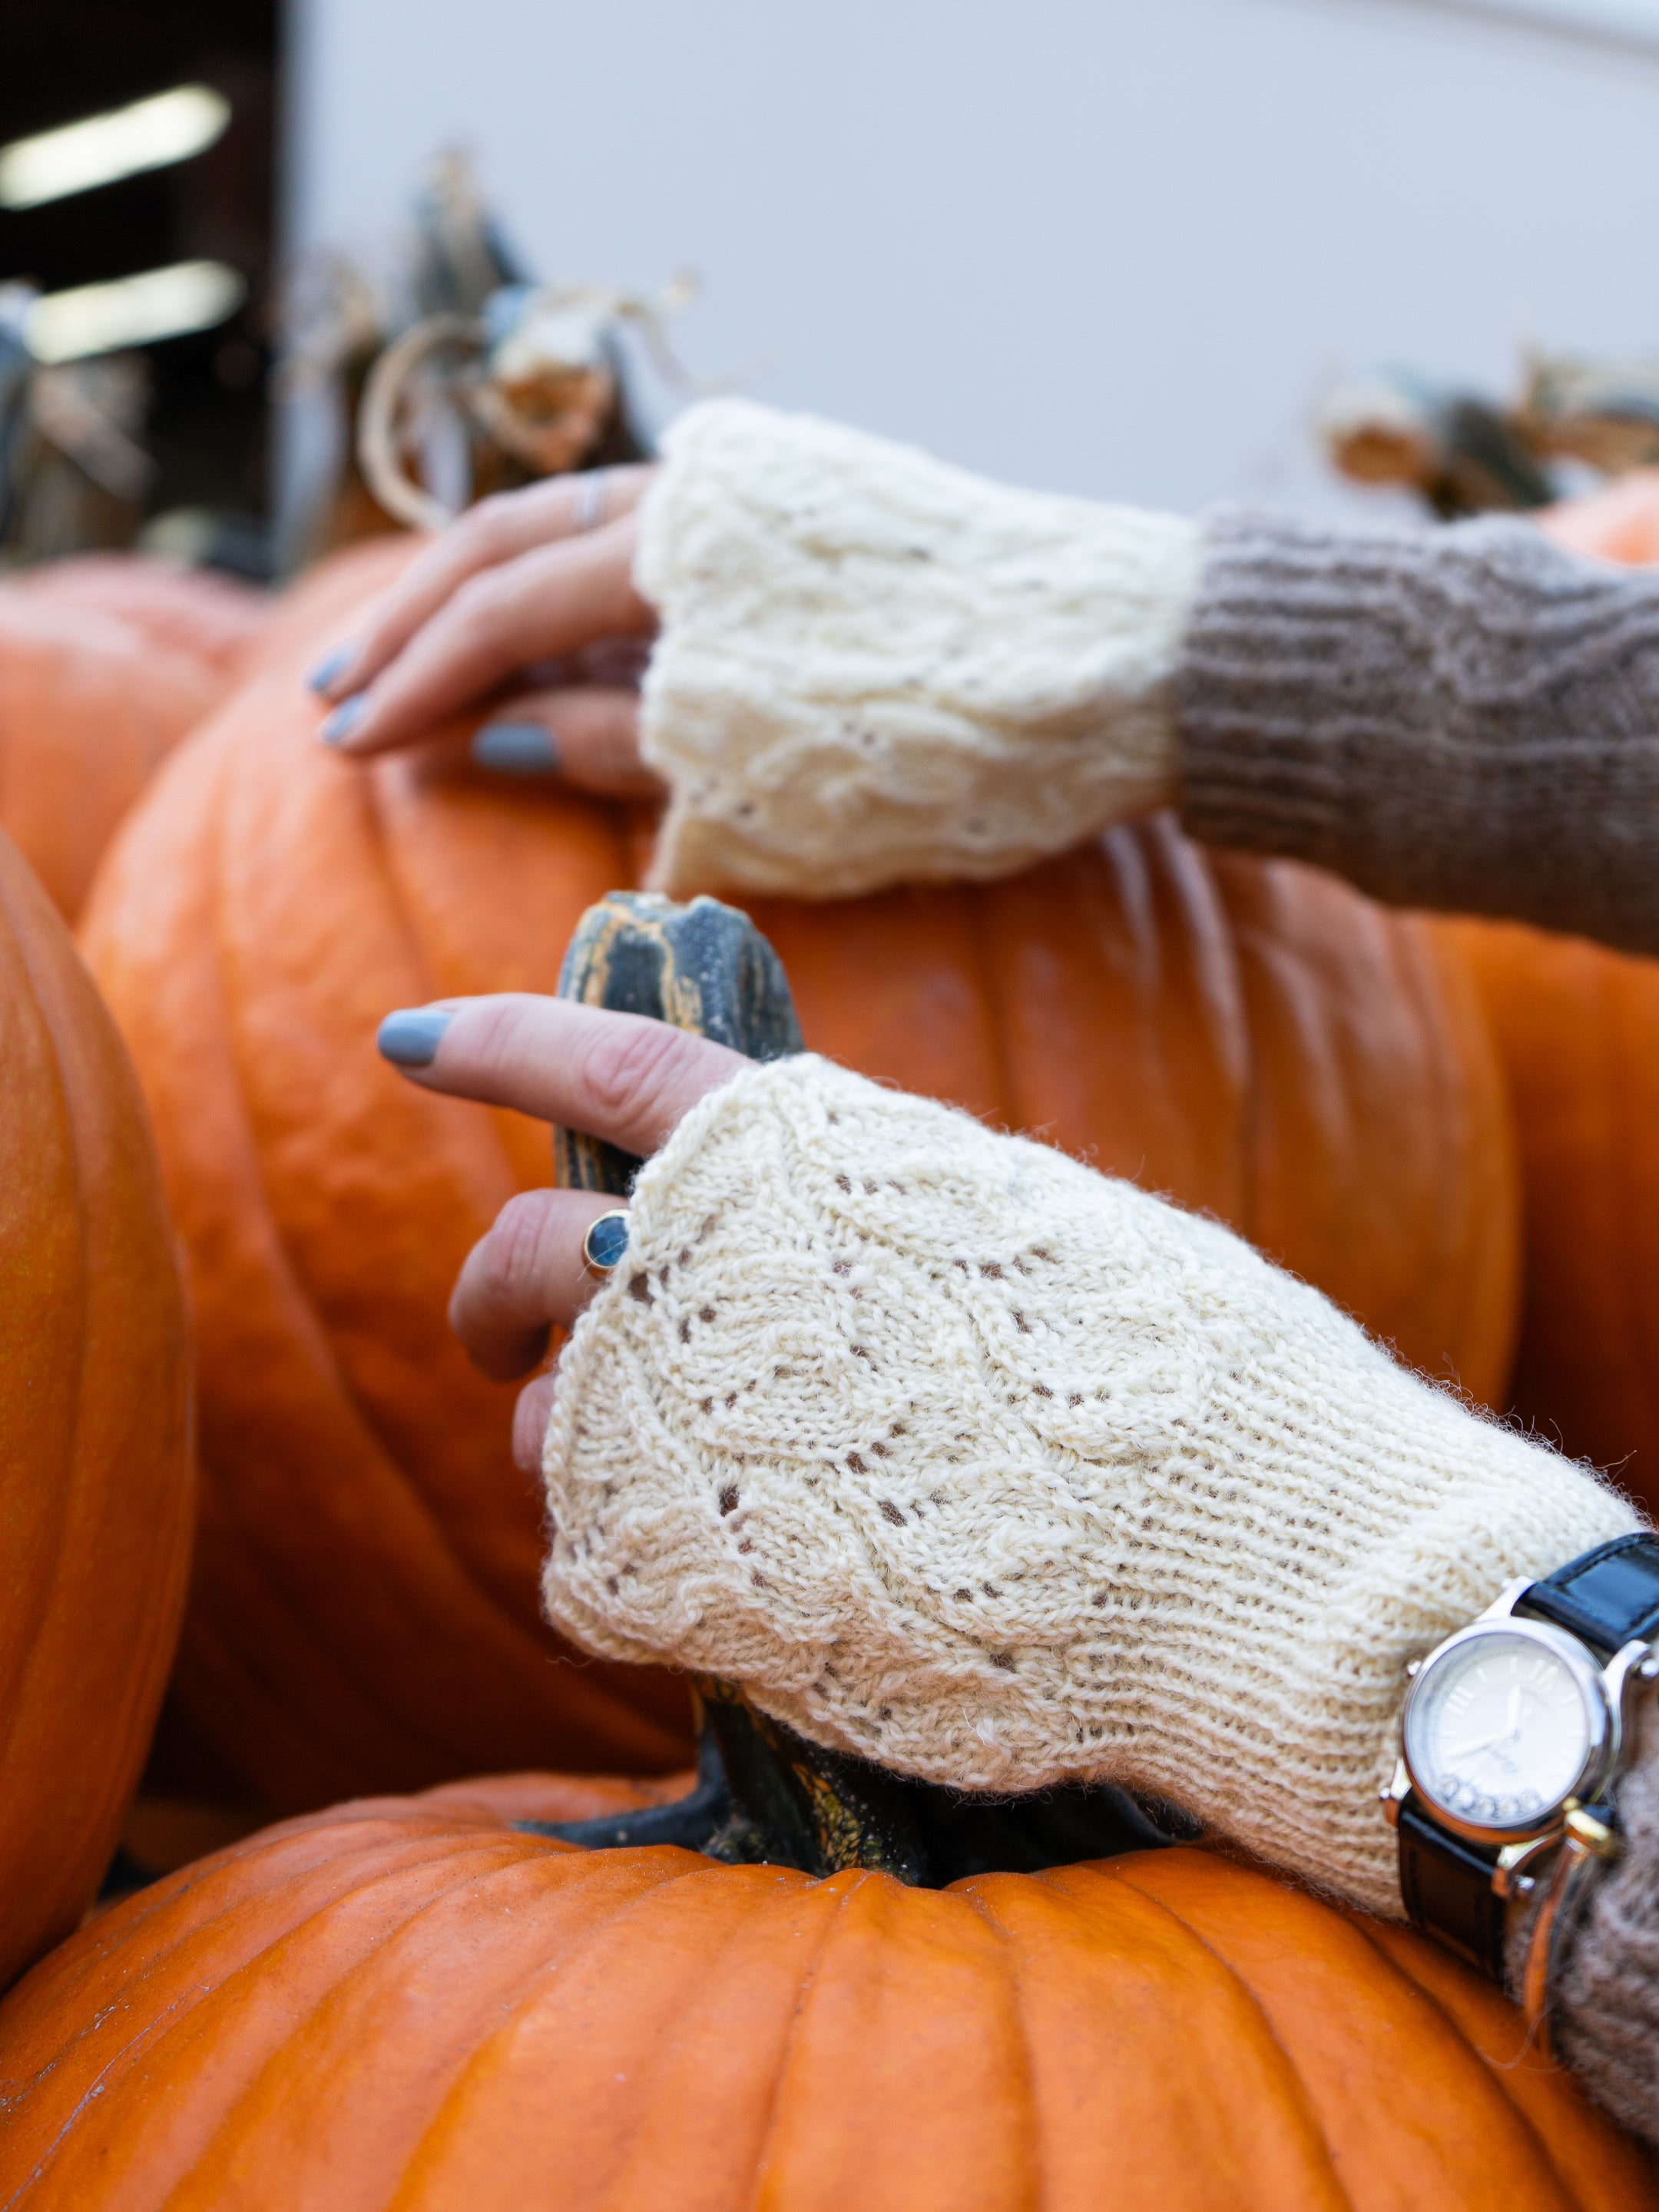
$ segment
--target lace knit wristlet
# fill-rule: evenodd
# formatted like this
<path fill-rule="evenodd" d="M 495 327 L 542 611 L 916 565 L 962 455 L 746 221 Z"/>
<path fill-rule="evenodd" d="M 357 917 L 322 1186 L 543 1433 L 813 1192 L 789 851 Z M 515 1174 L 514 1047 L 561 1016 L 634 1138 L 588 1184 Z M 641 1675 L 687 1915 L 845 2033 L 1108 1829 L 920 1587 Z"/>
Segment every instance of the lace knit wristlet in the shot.
<path fill-rule="evenodd" d="M 726 399 L 694 408 L 668 434 L 664 473 L 642 505 L 636 581 L 663 621 L 644 689 L 641 750 L 672 787 L 653 884 L 678 894 L 726 884 L 815 896 L 848 895 L 904 878 L 976 878 L 1006 872 L 1121 818 L 1168 803 L 1175 789 L 1175 739 L 1169 695 L 1177 641 L 1198 575 L 1198 530 L 1188 520 L 1003 489 L 911 449 L 820 421 Z"/>

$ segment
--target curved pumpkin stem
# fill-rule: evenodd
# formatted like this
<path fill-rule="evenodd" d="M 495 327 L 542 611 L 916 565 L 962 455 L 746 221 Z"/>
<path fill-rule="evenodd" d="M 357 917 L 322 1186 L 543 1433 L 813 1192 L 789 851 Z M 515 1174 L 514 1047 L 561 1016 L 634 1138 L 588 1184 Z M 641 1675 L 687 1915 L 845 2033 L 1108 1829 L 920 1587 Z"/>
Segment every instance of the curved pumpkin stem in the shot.
<path fill-rule="evenodd" d="M 1189 1839 L 1194 1832 L 1179 1814 L 1158 1807 L 1156 1820 L 1125 1792 L 1109 1785 L 1064 1785 L 1033 1796 L 999 1800 L 945 1790 L 811 1743 L 757 1709 L 739 1687 L 700 1677 L 699 1780 L 689 1796 L 669 1805 L 577 1822 L 514 1824 L 594 1849 L 675 1843 L 726 1862 L 783 1864 L 819 1876 L 852 1867 L 879 1869 L 911 1886 L 939 1886 L 976 1872 L 1024 1872 Z M 683 906 L 655 894 L 616 891 L 586 912 L 575 930 L 562 969 L 559 994 L 590 1005 L 647 1016 L 708 1036 L 757 1060 L 775 1060 L 805 1049 L 787 976 L 777 954 L 745 915 L 704 896 Z M 627 1196 L 641 1162 L 582 1133 L 555 1131 L 555 1168 L 560 1185 Z"/>

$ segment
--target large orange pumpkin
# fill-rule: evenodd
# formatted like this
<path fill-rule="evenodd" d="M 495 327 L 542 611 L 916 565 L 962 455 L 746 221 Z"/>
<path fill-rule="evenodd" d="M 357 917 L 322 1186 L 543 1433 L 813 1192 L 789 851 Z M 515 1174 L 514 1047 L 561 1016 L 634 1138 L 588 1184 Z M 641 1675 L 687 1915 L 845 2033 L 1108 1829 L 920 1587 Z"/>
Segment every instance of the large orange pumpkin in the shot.
<path fill-rule="evenodd" d="M 1496 1993 L 1429 1943 L 1192 1849 L 1141 1854 L 1030 1875 L 985 1875 L 928 1891 L 866 1871 L 817 1879 L 777 1866 L 729 1867 L 672 1847 L 589 1852 L 512 1827 L 513 1819 L 578 1817 L 631 1794 L 523 1777 L 410 1800 L 367 1801 L 265 1832 L 143 1892 L 83 1929 L 0 2006 L 0 2199 L 15 2212 L 1099 2212 L 1106 2205 L 1229 2212 L 1654 2212 L 1659 2191 L 1641 2154 L 1560 2075 L 1528 2057 L 1521 2019 Z"/>
<path fill-rule="evenodd" d="M 217 703 L 238 674 L 264 618 L 264 601 L 250 590 L 130 556 L 105 556 L 52 564 L 0 584 L 0 826 L 14 839 L 64 915 L 76 916 L 108 838 L 165 754 Z"/>
<path fill-rule="evenodd" d="M 1513 1389 L 1516 1409 L 1570 1453 L 1609 1468 L 1650 1512 L 1659 1513 L 1659 961 L 1617 954 L 1586 941 L 1514 925 L 1457 921 L 1447 929 L 1471 960 L 1510 1085 L 1522 1167 L 1525 1246 L 1523 1319 Z M 1647 471 L 1541 517 L 1543 528 L 1573 550 L 1636 563 L 1659 560 L 1659 471 Z"/>
<path fill-rule="evenodd" d="M 540 1504 L 507 1455 L 512 1392 L 477 1376 L 447 1332 L 446 1300 L 459 1261 L 512 1191 L 550 1179 L 546 1130 L 412 1088 L 377 1060 L 373 1031 L 389 1007 L 486 989 L 553 990 L 565 944 L 585 907 L 639 872 L 642 839 L 621 810 L 461 770 L 458 739 L 363 770 L 321 750 L 298 671 L 410 555 L 395 544 L 343 556 L 276 617 L 264 673 L 169 763 L 110 857 L 84 939 L 147 1086 L 190 1267 L 199 1340 L 204 1504 L 198 1578 L 177 1686 L 190 1717 L 278 1808 L 538 1761 L 649 1769 L 684 1753 L 680 1691 L 640 1671 L 561 1664 L 536 1607 Z M 807 1043 L 906 1086 L 948 1097 L 1219 1215 L 1327 1290 L 1416 1362 L 1485 1396 L 1501 1390 L 1511 1351 L 1516 1234 L 1507 1108 L 1467 977 L 1426 930 L 1307 870 L 1200 854 L 1163 820 L 1112 836 L 1042 869 L 982 890 L 908 891 L 817 908 L 766 901 L 753 910 L 788 967 Z"/>
<path fill-rule="evenodd" d="M 74 1925 L 96 1890 L 138 1775 L 172 1656 L 184 1596 L 191 1520 L 188 1381 L 182 1287 L 143 1103 L 124 1050 L 61 923 L 12 847 L 0 836 L 0 1986 Z"/>

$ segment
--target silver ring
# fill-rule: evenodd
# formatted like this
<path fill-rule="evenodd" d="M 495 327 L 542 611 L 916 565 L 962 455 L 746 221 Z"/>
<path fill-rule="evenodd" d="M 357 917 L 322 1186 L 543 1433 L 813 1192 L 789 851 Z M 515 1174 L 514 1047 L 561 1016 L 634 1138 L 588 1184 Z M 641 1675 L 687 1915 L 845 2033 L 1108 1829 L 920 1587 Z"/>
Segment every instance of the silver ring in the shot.
<path fill-rule="evenodd" d="M 605 1276 L 613 1272 L 628 1251 L 629 1218 L 627 1209 L 614 1209 L 598 1217 L 587 1228 L 581 1247 L 582 1260 L 590 1271 Z"/>
<path fill-rule="evenodd" d="M 601 469 L 580 473 L 577 479 L 573 512 L 574 530 L 578 534 L 583 534 L 600 526 L 605 519 L 608 495 L 609 469 Z"/>

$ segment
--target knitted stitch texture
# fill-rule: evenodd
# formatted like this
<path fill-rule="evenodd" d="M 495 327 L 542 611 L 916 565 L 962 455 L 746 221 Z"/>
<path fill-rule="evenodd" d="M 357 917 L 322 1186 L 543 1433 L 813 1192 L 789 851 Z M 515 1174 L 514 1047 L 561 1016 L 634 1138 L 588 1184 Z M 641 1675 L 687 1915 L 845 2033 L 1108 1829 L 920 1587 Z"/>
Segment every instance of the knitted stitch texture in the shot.
<path fill-rule="evenodd" d="M 1177 676 L 1183 827 L 1200 840 L 1314 861 L 1390 902 L 1493 915 L 1586 934 L 1631 951 L 1659 952 L 1659 576 L 1569 555 L 1521 521 L 1486 519 L 1429 532 L 1334 531 L 1285 519 L 1246 514 L 1215 519 L 1206 533 L 1204 570 Z"/>
<path fill-rule="evenodd" d="M 1659 1742 L 1654 1741 L 1650 1711 L 1647 1743 L 1620 1789 L 1618 1804 L 1626 1838 L 1626 1851 L 1598 1883 L 1588 1914 L 1552 1990 L 1554 2039 L 1561 2056 L 1585 2078 L 1600 2102 L 1650 2142 L 1659 2141 Z"/>
<path fill-rule="evenodd" d="M 1197 526 L 1175 518 L 1006 489 L 911 449 L 817 420 L 729 399 L 701 404 L 676 422 L 665 442 L 666 467 L 642 504 L 635 580 L 663 622 L 644 686 L 641 750 L 672 787 L 651 882 L 678 896 L 724 885 L 816 896 L 853 895 L 904 878 L 978 878 L 1006 872 L 1174 797 L 1176 752 L 1169 691 L 1178 638 L 1198 575 Z"/>
<path fill-rule="evenodd" d="M 1559 1946 L 1549 1994 L 1553 2045 L 1600 2103 L 1650 2143 L 1659 2147 L 1659 1706 L 1650 1691 L 1636 1701 L 1634 1757 L 1616 1792 L 1623 1853 L 1597 1877 L 1588 1909 Z M 1513 1917 L 1505 1940 L 1510 1988 L 1522 1987 L 1537 1904 Z"/>
<path fill-rule="evenodd" d="M 697 1103 L 636 1184 L 629 1256 L 580 1319 L 565 1351 L 544 1457 L 553 1532 L 544 1588 L 550 1616 L 593 1652 L 668 1662 L 741 1682 L 761 1707 L 814 1740 L 946 1785 L 1019 1792 L 1070 1778 L 1111 1778 L 1173 1801 L 1252 1850 L 1378 1911 L 1399 1913 L 1394 1838 L 1376 1801 L 1394 1762 L 1407 1663 L 1477 1614 L 1513 1576 L 1539 1574 L 1638 1523 L 1627 1505 L 1587 1472 L 1487 1421 L 1401 1368 L 1314 1290 L 1271 1267 L 1232 1234 L 1042 1147 L 806 1056 L 748 1071 Z"/>

